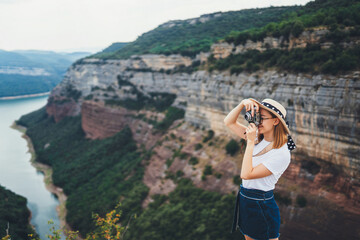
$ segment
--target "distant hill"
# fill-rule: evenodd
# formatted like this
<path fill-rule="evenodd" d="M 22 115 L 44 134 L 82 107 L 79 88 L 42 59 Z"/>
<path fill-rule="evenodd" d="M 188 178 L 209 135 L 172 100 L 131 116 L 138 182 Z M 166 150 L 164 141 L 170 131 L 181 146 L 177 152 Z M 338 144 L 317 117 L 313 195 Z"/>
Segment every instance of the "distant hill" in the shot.
<path fill-rule="evenodd" d="M 114 49 L 112 54 L 106 54 L 100 53 L 90 56 L 104 59 L 121 58 L 127 58 L 135 54 L 144 54 L 148 53 L 161 54 L 167 54 L 179 53 L 186 56 L 193 56 L 202 51 L 205 52 L 209 51 L 211 45 L 218 40 L 223 38 L 233 31 L 242 31 L 248 29 L 262 27 L 271 22 L 276 22 L 288 18 L 288 14 L 296 10 L 300 9 L 300 6 L 287 6 L 285 7 L 276 7 L 249 9 L 237 11 L 219 12 L 202 15 L 198 18 L 183 20 L 178 20 L 170 21 L 160 25 L 156 28 L 139 36 L 136 41 L 130 43 L 118 50 Z"/>
<path fill-rule="evenodd" d="M 111 45 L 95 55 L 99 58 L 107 58 L 112 56 L 114 52 L 116 52 L 123 48 L 124 47 L 130 43 L 124 42 L 118 42 L 111 44 Z"/>
<path fill-rule="evenodd" d="M 75 61 L 91 54 L 87 52 L 62 53 L 58 53 L 51 51 L 27 50 L 8 51 L 0 50 L 0 97 L 33 94 L 47 92 L 49 91 L 60 82 L 68 67 Z"/>
<path fill-rule="evenodd" d="M 116 42 L 118 43 L 114 43 L 112 44 L 108 47 L 104 49 L 101 53 L 109 53 L 117 51 L 121 49 L 129 43 L 125 42 Z"/>

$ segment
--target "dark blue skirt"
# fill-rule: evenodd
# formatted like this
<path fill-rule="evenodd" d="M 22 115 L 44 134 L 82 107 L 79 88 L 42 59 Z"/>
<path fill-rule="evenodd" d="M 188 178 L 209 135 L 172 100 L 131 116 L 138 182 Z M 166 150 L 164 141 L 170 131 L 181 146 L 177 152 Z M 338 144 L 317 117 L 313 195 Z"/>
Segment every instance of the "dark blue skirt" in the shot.
<path fill-rule="evenodd" d="M 275 201 L 274 197 L 273 190 L 268 191 L 264 191 L 256 189 L 252 189 L 244 188 L 241 183 L 236 199 L 233 224 L 231 232 L 235 231 L 238 227 L 242 234 L 257 240 L 266 240 L 280 237 L 280 215 L 279 208 Z"/>

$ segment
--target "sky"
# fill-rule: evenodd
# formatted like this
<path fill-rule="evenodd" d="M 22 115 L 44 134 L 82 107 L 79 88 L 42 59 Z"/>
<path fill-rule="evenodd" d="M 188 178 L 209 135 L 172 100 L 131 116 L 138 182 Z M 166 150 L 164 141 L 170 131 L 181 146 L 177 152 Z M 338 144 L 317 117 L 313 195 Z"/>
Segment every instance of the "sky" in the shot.
<path fill-rule="evenodd" d="M 235 11 L 243 9 L 260 8 L 274 6 L 304 5 L 311 0 L 200 0 L 0 0 L 0 49 L 8 51 L 19 50 L 46 50 L 70 52 L 75 51 L 86 51 L 95 52 L 100 51 L 115 42 L 128 42 L 135 41 L 138 36 L 155 28 L 161 24 L 171 20 L 182 20 L 199 17 L 203 14 L 218 12 Z"/>

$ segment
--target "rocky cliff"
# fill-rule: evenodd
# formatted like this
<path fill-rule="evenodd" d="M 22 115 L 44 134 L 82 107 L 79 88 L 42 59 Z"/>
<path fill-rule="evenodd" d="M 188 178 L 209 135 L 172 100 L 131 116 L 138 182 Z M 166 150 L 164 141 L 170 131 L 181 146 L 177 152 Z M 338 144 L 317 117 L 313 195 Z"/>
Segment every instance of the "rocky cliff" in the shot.
<path fill-rule="evenodd" d="M 292 161 L 282 180 L 278 184 L 279 190 L 292 191 L 294 185 L 303 188 L 302 192 L 327 199 L 350 212 L 360 214 L 360 178 L 359 174 L 360 160 L 359 156 L 360 134 L 359 118 L 360 114 L 360 90 L 359 71 L 339 76 L 279 73 L 275 71 L 258 71 L 252 74 L 242 73 L 238 75 L 214 71 L 210 73 L 204 70 L 189 73 L 173 71 L 180 67 L 189 66 L 196 61 L 206 61 L 207 56 L 225 57 L 227 53 L 224 49 L 241 52 L 245 46 L 219 48 L 219 45 L 214 45 L 211 53 L 201 53 L 193 59 L 177 55 L 142 55 L 123 60 L 84 59 L 71 67 L 63 80 L 52 92 L 47 105 L 47 112 L 58 122 L 64 117 L 81 114 L 83 129 L 89 139 L 110 137 L 128 124 L 131 128 L 138 145 L 154 152 L 147 164 L 144 181 L 150 187 L 150 194 L 143 204 L 145 207 L 151 200 L 151 195 L 159 193 L 168 193 L 176 187 L 171 178 L 177 171 L 182 170 L 185 177 L 192 179 L 196 186 L 207 189 L 227 193 L 236 191 L 238 186 L 233 183 L 233 177 L 240 174 L 242 153 L 232 157 L 226 154 L 225 146 L 230 137 L 237 139 L 225 126 L 223 122 L 224 116 L 243 99 L 251 97 L 261 100 L 266 97 L 275 99 L 282 103 L 288 111 L 287 116 L 297 148 L 292 154 Z M 156 92 L 177 94 L 173 105 L 185 110 L 185 122 L 179 127 L 180 121 L 176 121 L 164 136 L 152 130 L 152 125 L 143 119 L 163 119 L 165 114 L 143 110 L 139 111 L 131 110 L 109 104 L 112 101 L 137 98 L 137 92 L 147 95 Z M 200 143 L 205 133 L 198 128 L 215 131 L 214 145 L 194 151 L 194 145 Z M 316 41 L 319 32 L 300 40 L 291 42 L 290 46 L 303 46 L 303 42 Z M 211 165 L 218 175 L 201 179 L 205 165 Z M 174 157 L 174 151 L 180 148 L 187 158 Z M 187 161 L 191 156 L 200 159 L 194 167 Z M 263 46 L 250 44 L 245 49 L 260 48 Z M 166 161 L 173 156 L 172 163 L 169 167 Z M 269 40 L 274 48 L 277 43 L 273 40 Z M 245 124 L 241 114 L 238 120 Z M 177 139 L 170 139 L 171 132 Z"/>
<path fill-rule="evenodd" d="M 278 37 L 266 37 L 261 41 L 255 41 L 247 40 L 245 44 L 234 45 L 233 43 L 222 42 L 213 44 L 211 48 L 211 52 L 216 59 L 228 57 L 231 54 L 236 54 L 243 53 L 249 50 L 257 50 L 261 52 L 265 51 L 268 49 L 273 49 L 290 50 L 296 48 L 305 48 L 309 44 L 319 44 L 322 49 L 327 49 L 334 45 L 334 43 L 326 38 L 330 31 L 325 27 L 315 27 L 317 28 L 308 29 L 300 34 L 300 36 L 296 37 L 291 34 L 288 38 L 282 36 Z M 353 47 L 360 43 L 360 39 L 356 38 L 353 38 L 346 41 L 340 41 L 339 45 L 345 48 Z"/>

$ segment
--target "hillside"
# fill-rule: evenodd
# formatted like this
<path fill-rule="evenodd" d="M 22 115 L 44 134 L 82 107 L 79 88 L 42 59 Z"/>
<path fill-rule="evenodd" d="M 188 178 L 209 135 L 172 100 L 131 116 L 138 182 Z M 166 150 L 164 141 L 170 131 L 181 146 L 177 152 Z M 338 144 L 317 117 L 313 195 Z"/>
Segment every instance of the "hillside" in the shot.
<path fill-rule="evenodd" d="M 10 51 L 12 52 L 0 50 L 0 97 L 24 95 L 48 92 L 61 81 L 69 66 L 75 61 L 90 54 L 85 52 L 71 53 L 57 53 L 49 51 L 26 50 Z"/>
<path fill-rule="evenodd" d="M 10 230 L 8 232 L 12 239 L 24 240 L 28 238 L 28 234 L 34 234 L 34 231 L 30 225 L 28 221 L 30 217 L 30 212 L 26 206 L 27 202 L 26 198 L 18 195 L 9 190 L 5 189 L 4 187 L 0 186 L 0 238 L 6 237 L 6 229 Z"/>
<path fill-rule="evenodd" d="M 179 53 L 185 56 L 195 56 L 197 53 L 209 51 L 211 44 L 223 38 L 231 32 L 253 28 L 261 27 L 271 22 L 279 21 L 287 17 L 287 14 L 299 8 L 299 6 L 291 6 L 289 7 L 277 7 L 250 9 L 238 11 L 220 12 L 202 15 L 198 18 L 183 20 L 174 20 L 160 25 L 156 28 L 139 36 L 135 41 L 130 43 L 121 49 L 110 54 L 102 55 L 101 53 L 90 56 L 93 57 L 107 59 L 124 59 L 136 54 L 164 54 L 166 55 Z"/>

